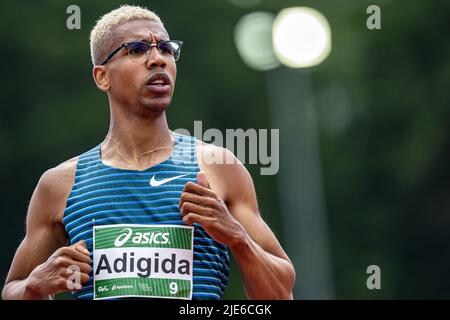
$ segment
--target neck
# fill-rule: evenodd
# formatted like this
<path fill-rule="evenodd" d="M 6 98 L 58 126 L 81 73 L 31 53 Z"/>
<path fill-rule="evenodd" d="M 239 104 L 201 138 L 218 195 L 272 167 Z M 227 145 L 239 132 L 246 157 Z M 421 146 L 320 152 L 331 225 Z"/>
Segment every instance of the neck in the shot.
<path fill-rule="evenodd" d="M 112 166 L 122 166 L 129 167 L 131 163 L 136 163 L 137 168 L 157 163 L 161 161 L 170 154 L 170 150 L 173 145 L 172 136 L 167 123 L 165 112 L 146 117 L 142 117 L 134 115 L 121 116 L 111 111 L 111 119 L 108 133 L 102 145 L 102 161 Z"/>

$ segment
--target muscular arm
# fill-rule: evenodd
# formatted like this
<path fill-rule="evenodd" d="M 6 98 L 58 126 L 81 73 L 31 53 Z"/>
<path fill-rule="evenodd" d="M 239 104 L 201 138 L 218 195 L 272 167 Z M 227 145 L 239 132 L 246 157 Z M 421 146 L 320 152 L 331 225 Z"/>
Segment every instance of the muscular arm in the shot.
<path fill-rule="evenodd" d="M 263 220 L 260 215 L 257 206 L 255 191 L 251 177 L 245 168 L 242 164 L 235 164 L 234 172 L 227 175 L 226 183 L 229 191 L 227 202 L 228 209 L 245 230 L 242 234 L 230 247 L 231 251 L 239 265 L 244 283 L 244 287 L 248 298 L 253 299 L 292 299 L 292 289 L 295 282 L 295 271 L 289 259 L 271 230 Z"/>
<path fill-rule="evenodd" d="M 67 196 L 70 191 L 74 173 L 73 163 L 65 163 L 44 173 L 41 178 L 32 196 L 28 210 L 26 224 L 26 235 L 16 252 L 2 292 L 3 299 L 48 299 L 58 291 L 51 287 L 55 281 L 50 281 L 51 273 L 48 269 L 42 270 L 49 257 L 58 249 L 67 244 L 67 236 L 62 224 L 62 216 Z M 64 264 L 63 258 L 58 259 L 55 254 L 54 264 Z"/>
<path fill-rule="evenodd" d="M 186 185 L 185 191 L 180 202 L 183 218 L 188 223 L 196 222 L 201 224 L 211 236 L 218 241 L 228 245 L 240 268 L 246 293 L 249 299 L 292 299 L 292 289 L 295 282 L 295 271 L 292 264 L 273 233 L 260 216 L 257 204 L 254 186 L 250 175 L 244 166 L 227 150 L 220 150 L 210 146 L 203 146 L 202 157 L 212 151 L 226 159 L 228 164 L 213 164 L 209 165 L 201 160 L 201 169 L 206 173 L 206 177 L 199 176 L 199 185 L 191 184 Z"/>

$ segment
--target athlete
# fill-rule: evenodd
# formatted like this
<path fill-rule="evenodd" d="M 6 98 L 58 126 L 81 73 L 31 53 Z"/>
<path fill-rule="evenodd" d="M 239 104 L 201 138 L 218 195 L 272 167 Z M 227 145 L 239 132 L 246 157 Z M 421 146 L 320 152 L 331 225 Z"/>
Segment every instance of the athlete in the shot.
<path fill-rule="evenodd" d="M 123 273 L 131 277 L 134 272 L 143 271 L 131 281 L 139 281 L 150 274 L 177 279 L 186 283 L 187 299 L 220 299 L 227 285 L 230 263 L 229 252 L 233 255 L 240 269 L 246 294 L 249 299 L 292 299 L 295 271 L 291 262 L 274 235 L 259 214 L 253 182 L 247 170 L 229 150 L 171 131 L 168 126 L 165 111 L 171 102 L 174 91 L 177 69 L 176 63 L 181 53 L 182 41 L 171 40 L 159 17 L 153 12 L 137 6 L 123 6 L 104 15 L 91 31 L 90 42 L 94 79 L 98 88 L 107 94 L 110 110 L 110 128 L 103 142 L 82 154 L 46 171 L 41 177 L 33 193 L 27 214 L 25 237 L 16 252 L 2 292 L 3 299 L 51 299 L 58 293 L 69 291 L 78 299 L 93 299 L 116 290 L 130 290 L 116 296 L 141 296 L 129 285 L 111 287 L 99 285 L 100 281 L 124 279 Z M 146 227 L 173 226 L 172 232 L 192 231 L 192 247 L 187 246 L 185 251 L 162 246 L 168 243 L 169 233 L 146 232 Z M 159 244 L 148 251 L 127 248 L 122 244 L 135 239 L 133 225 L 142 227 L 140 241 Z M 99 249 L 104 243 L 99 240 L 102 231 L 115 230 L 114 225 L 120 227 L 120 234 L 115 240 L 113 249 Z M 153 298 L 164 298 L 177 293 L 176 285 L 160 292 L 150 285 L 139 284 L 140 289 L 150 291 Z M 174 244 L 181 246 L 181 240 L 174 237 Z M 179 252 L 187 252 L 183 259 L 178 257 Z M 140 252 L 148 257 L 138 259 Z"/>

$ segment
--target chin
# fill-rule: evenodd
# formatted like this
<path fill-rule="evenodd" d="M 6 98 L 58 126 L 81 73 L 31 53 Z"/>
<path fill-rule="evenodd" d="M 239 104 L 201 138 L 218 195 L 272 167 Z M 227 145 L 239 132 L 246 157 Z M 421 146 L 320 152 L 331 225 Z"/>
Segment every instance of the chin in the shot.
<path fill-rule="evenodd" d="M 145 113 L 149 112 L 154 113 L 161 113 L 165 111 L 168 107 L 170 103 L 170 99 L 169 101 L 162 101 L 158 102 L 152 101 L 146 101 L 141 104 L 142 108 L 142 109 Z"/>

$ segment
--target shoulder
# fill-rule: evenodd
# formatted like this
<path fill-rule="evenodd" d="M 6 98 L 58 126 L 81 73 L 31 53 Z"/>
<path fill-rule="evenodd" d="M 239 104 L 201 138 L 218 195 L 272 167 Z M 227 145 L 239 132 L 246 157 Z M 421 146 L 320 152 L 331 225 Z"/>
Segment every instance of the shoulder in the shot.
<path fill-rule="evenodd" d="M 254 197 L 254 188 L 253 181 L 249 172 L 239 159 L 228 149 L 197 140 L 197 156 L 200 169 L 205 172 L 208 179 L 212 187 L 215 187 L 219 192 L 222 199 L 226 202 L 234 201 L 242 197 Z"/>
<path fill-rule="evenodd" d="M 53 193 L 57 193 L 62 191 L 74 180 L 77 166 L 78 157 L 74 157 L 56 166 L 45 171 L 42 175 L 37 186 Z"/>
<path fill-rule="evenodd" d="M 74 157 L 56 166 L 45 171 L 41 176 L 33 194 L 30 205 L 30 209 L 33 211 L 41 212 L 43 211 L 51 215 L 53 221 L 61 221 L 65 207 L 66 201 L 71 191 L 74 182 L 78 158 L 79 157 Z"/>
<path fill-rule="evenodd" d="M 197 140 L 197 150 L 198 160 L 207 165 L 210 165 L 215 167 L 218 165 L 233 165 L 238 164 L 243 165 L 239 160 L 232 152 L 225 148 L 217 146 L 211 143 L 206 143 L 200 140 Z"/>

